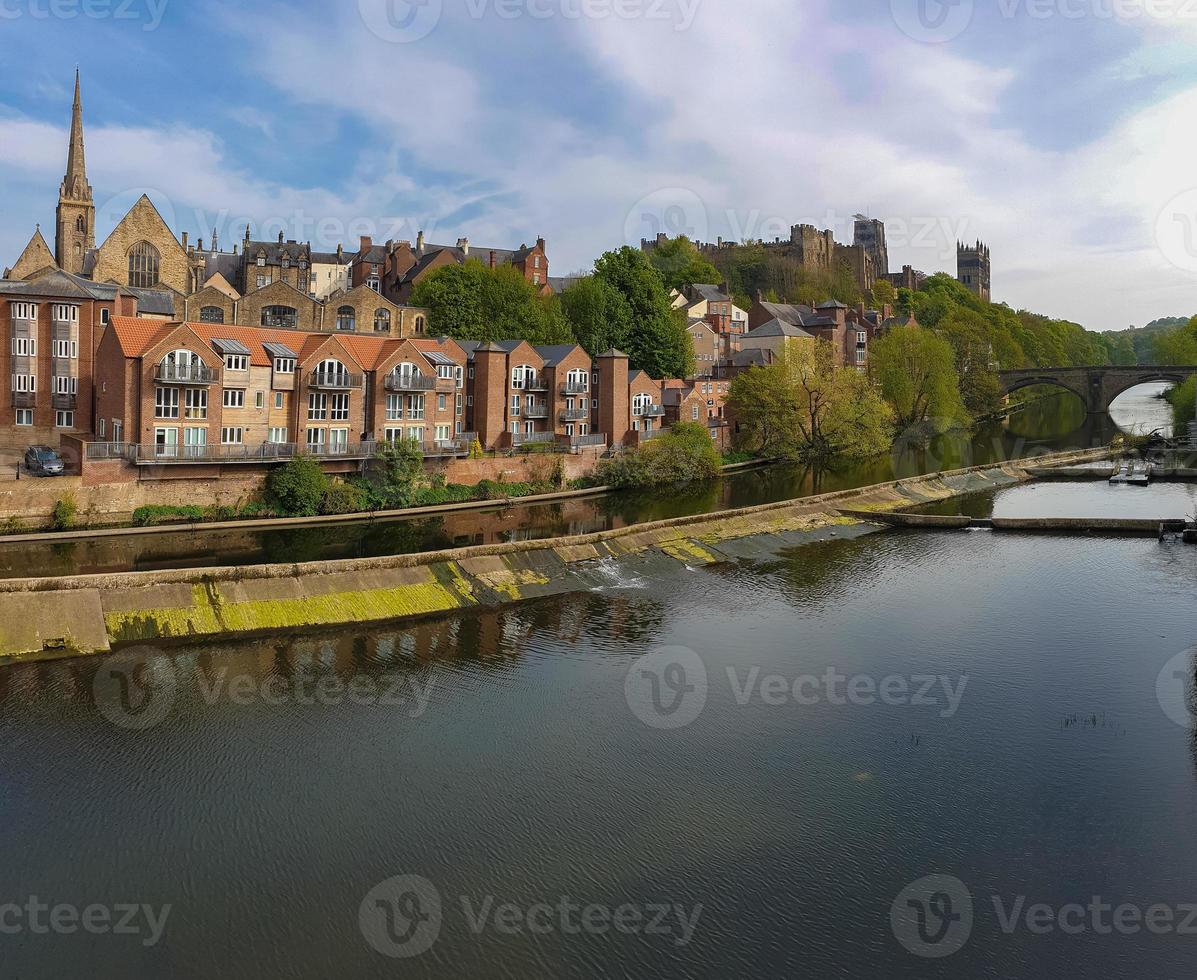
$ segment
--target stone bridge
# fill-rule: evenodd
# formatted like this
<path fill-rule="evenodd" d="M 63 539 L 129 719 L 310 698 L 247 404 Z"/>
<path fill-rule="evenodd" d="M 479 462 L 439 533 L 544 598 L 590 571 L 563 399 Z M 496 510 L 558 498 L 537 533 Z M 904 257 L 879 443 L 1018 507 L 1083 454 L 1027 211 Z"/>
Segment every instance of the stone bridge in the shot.
<path fill-rule="evenodd" d="M 1071 391 L 1081 399 L 1089 414 L 1105 413 L 1116 398 L 1127 390 L 1140 384 L 1163 381 L 1181 383 L 1197 373 L 1197 366 L 1141 366 L 1131 367 L 1113 366 L 1054 368 L 1036 368 L 998 372 L 1004 395 L 1035 385 L 1051 385 Z"/>

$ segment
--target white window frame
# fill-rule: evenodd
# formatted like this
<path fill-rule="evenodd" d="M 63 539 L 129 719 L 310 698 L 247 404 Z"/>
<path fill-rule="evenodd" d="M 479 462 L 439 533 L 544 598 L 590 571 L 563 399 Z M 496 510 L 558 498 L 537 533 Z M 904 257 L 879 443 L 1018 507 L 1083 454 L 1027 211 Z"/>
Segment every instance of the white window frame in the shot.
<path fill-rule="evenodd" d="M 31 427 L 33 424 L 33 409 L 24 408 L 22 409 L 17 409 L 15 413 L 15 425 L 22 427 Z"/>
<path fill-rule="evenodd" d="M 244 426 L 227 426 L 222 428 L 221 433 L 221 445 L 244 445 Z"/>
<path fill-rule="evenodd" d="M 222 404 L 224 408 L 237 409 L 243 409 L 245 406 L 245 396 L 246 390 L 239 388 L 225 388 L 223 392 L 223 397 Z"/>

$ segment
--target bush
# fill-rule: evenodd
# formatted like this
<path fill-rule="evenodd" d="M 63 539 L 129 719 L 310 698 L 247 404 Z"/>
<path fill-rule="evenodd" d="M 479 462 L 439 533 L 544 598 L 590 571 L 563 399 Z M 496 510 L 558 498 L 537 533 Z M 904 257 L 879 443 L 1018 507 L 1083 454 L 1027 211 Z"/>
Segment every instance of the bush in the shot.
<path fill-rule="evenodd" d="M 669 432 L 646 443 L 636 450 L 600 463 L 595 472 L 595 477 L 599 483 L 618 488 L 639 488 L 682 484 L 712 479 L 720 474 L 721 459 L 705 426 L 692 422 L 679 422 L 672 427 Z"/>
<path fill-rule="evenodd" d="M 285 516 L 295 516 L 310 517 L 318 514 L 329 488 L 329 482 L 317 461 L 307 455 L 298 455 L 290 460 L 282 467 L 271 472 L 266 482 L 266 501 L 276 512 Z"/>
<path fill-rule="evenodd" d="M 205 510 L 195 505 L 176 506 L 164 505 L 147 505 L 138 508 L 133 512 L 132 525 L 136 527 L 158 526 L 165 523 L 180 522 L 199 522 L 205 519 Z"/>
<path fill-rule="evenodd" d="M 60 531 L 71 529 L 75 524 L 77 512 L 77 505 L 73 496 L 69 494 L 56 501 L 52 510 L 50 526 L 51 530 Z"/>
<path fill-rule="evenodd" d="M 25 530 L 25 526 L 22 520 L 18 517 L 14 515 L 4 518 L 0 523 L 0 535 L 8 535 L 21 533 Z"/>
<path fill-rule="evenodd" d="M 368 494 L 361 487 L 338 480 L 330 483 L 320 504 L 320 514 L 329 515 L 356 513 L 366 510 L 368 506 Z"/>
<path fill-rule="evenodd" d="M 471 443 L 468 454 L 470 459 L 479 459 L 483 458 L 484 454 L 480 441 L 478 439 L 474 439 Z"/>

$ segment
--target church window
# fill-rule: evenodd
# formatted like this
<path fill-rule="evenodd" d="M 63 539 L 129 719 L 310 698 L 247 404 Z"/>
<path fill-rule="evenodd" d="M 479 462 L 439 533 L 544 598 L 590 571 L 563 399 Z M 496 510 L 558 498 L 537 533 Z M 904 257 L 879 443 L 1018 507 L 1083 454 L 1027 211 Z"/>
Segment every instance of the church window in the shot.
<path fill-rule="evenodd" d="M 153 287 L 159 283 L 160 267 L 160 253 L 152 244 L 142 241 L 133 246 L 128 252 L 128 285 L 135 287 Z"/>

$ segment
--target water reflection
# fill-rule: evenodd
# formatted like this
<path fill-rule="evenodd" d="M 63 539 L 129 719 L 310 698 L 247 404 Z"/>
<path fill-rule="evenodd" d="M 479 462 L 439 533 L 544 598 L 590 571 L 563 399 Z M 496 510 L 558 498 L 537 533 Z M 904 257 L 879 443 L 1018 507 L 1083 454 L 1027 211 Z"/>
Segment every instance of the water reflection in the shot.
<path fill-rule="evenodd" d="M 1087 416 L 1078 398 L 1067 393 L 1042 398 L 1006 420 L 986 423 L 972 432 L 954 431 L 929 440 L 899 438 L 891 454 L 867 461 L 828 468 L 780 466 L 734 474 L 714 482 L 669 493 L 629 493 L 543 505 L 497 505 L 492 509 L 415 520 L 354 522 L 321 527 L 259 531 L 184 532 L 93 539 L 53 546 L 0 543 L 0 578 L 264 563 L 288 563 L 413 553 L 473 545 L 584 534 L 644 522 L 780 501 L 947 470 L 1064 450 L 1105 445 L 1124 427 L 1158 427 L 1171 417 L 1169 405 L 1153 396 L 1167 385 L 1135 388 L 1116 403 L 1111 415 Z"/>

